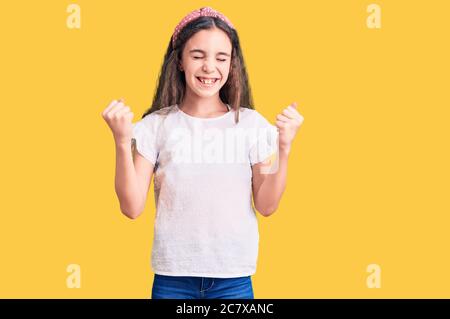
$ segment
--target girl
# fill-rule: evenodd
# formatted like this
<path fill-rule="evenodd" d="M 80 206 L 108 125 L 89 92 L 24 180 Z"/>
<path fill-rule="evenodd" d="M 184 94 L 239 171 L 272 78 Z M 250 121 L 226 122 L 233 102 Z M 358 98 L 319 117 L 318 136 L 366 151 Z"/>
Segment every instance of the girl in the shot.
<path fill-rule="evenodd" d="M 158 85 L 151 108 L 146 111 L 138 122 L 132 124 L 133 114 L 122 99 L 112 101 L 102 114 L 113 133 L 116 147 L 116 166 L 115 187 L 122 213 L 133 220 L 143 212 L 151 179 L 153 174 L 156 210 L 152 256 L 152 267 L 155 273 L 151 298 L 254 298 L 251 277 L 256 271 L 259 237 L 256 210 L 264 216 L 269 216 L 275 212 L 285 188 L 288 159 L 294 137 L 303 120 L 294 103 L 283 110 L 277 117 L 275 126 L 270 124 L 261 114 L 254 110 L 247 74 L 237 32 L 229 20 L 219 12 L 207 7 L 191 12 L 175 28 L 164 59 Z"/>

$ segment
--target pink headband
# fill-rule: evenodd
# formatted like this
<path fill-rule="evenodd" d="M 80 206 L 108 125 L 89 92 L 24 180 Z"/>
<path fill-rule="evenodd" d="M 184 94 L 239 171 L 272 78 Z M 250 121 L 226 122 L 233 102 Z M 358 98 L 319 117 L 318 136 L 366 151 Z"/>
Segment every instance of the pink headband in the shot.
<path fill-rule="evenodd" d="M 185 26 L 192 21 L 203 16 L 215 17 L 219 18 L 226 23 L 230 28 L 234 29 L 234 27 L 230 21 L 224 15 L 210 7 L 203 7 L 201 8 L 193 11 L 183 18 L 176 27 L 173 34 L 172 39 L 172 46 L 174 47 L 178 35 Z"/>

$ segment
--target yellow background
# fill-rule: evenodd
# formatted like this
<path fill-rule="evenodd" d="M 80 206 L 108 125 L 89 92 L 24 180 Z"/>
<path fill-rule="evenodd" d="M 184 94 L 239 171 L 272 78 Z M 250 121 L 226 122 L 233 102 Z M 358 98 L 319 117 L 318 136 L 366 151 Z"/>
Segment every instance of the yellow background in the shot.
<path fill-rule="evenodd" d="M 129 1 L 49 1 L 3 1 L 0 9 L 1 55 L 1 155 L 0 298 L 149 298 L 153 277 L 150 260 L 155 210 L 152 184 L 145 213 L 135 221 L 122 216 L 114 190 L 115 149 L 112 134 L 101 116 L 103 110 L 112 99 L 124 97 L 138 120 L 150 104 L 165 50 L 174 27 L 186 13 L 208 4 L 228 16 L 239 32 L 257 109 L 273 123 L 279 111 L 295 100 L 305 120 L 296 138 L 289 164 L 288 186 L 277 212 L 269 218 L 259 217 L 261 238 L 257 273 L 253 278 L 255 298 L 413 298 L 450 297 L 449 221 L 449 94 L 450 54 L 448 45 L 450 1 Z M 382 29 L 368 29 L 366 7 L 371 3 L 380 4 Z M 81 6 L 81 29 L 68 29 L 66 6 L 75 2 Z M 78 264 L 81 268 L 81 289 L 68 289 L 66 284 L 68 264 Z M 368 289 L 366 266 L 373 263 L 381 266 L 381 288 Z"/>

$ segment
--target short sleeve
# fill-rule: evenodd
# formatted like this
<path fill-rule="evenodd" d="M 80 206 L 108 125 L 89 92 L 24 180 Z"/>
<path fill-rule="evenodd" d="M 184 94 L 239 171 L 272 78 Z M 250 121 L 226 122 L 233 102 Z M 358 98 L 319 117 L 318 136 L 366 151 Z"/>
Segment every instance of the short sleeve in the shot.
<path fill-rule="evenodd" d="M 255 118 L 253 122 L 254 133 L 254 137 L 249 150 L 249 160 L 251 165 L 262 162 L 278 151 L 278 129 L 265 118 L 255 110 Z"/>
<path fill-rule="evenodd" d="M 149 114 L 137 122 L 132 124 L 132 142 L 136 149 L 140 154 L 154 165 L 156 164 L 158 155 L 157 138 L 158 127 L 157 116 Z"/>

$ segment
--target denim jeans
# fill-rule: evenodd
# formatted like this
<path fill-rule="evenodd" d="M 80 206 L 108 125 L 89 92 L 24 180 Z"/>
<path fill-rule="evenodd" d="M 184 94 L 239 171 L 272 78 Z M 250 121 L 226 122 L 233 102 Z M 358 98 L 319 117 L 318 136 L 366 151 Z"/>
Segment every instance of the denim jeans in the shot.
<path fill-rule="evenodd" d="M 232 278 L 191 277 L 189 276 L 168 276 L 155 274 L 152 289 L 152 299 L 254 299 L 251 276 Z"/>

